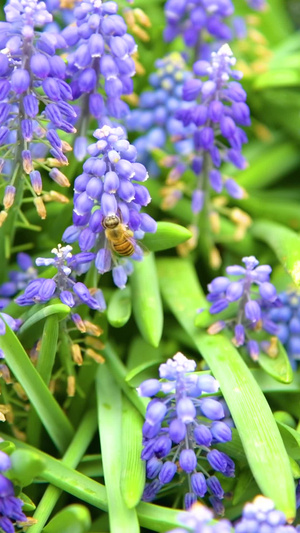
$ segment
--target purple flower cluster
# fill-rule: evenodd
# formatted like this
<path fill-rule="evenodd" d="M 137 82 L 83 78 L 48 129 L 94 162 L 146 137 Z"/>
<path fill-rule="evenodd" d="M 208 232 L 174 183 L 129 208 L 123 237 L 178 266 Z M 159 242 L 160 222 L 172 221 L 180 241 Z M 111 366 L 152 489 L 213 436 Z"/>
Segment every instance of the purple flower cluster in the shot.
<path fill-rule="evenodd" d="M 247 533 L 251 531 L 258 533 L 262 533 L 269 531 L 273 533 L 296 533 L 297 529 L 294 527 L 286 524 L 286 518 L 283 512 L 276 510 L 273 501 L 263 496 L 257 496 L 252 503 L 247 503 L 244 507 L 241 521 L 235 525 L 234 533 Z"/>
<path fill-rule="evenodd" d="M 226 19 L 234 13 L 234 7 L 231 0 L 217 0 L 212 3 L 211 0 L 167 0 L 165 7 L 165 13 L 167 24 L 164 34 L 164 39 L 168 42 L 173 41 L 178 35 L 182 35 L 186 46 L 191 47 L 196 47 L 201 45 L 203 40 L 203 34 L 207 33 L 212 36 L 214 40 L 225 41 L 231 40 L 232 34 L 230 27 L 226 23 Z"/>
<path fill-rule="evenodd" d="M 174 143 L 174 147 L 177 152 L 190 152 L 192 148 L 190 140 L 180 140 L 186 133 L 186 129 L 179 120 L 175 119 L 175 113 L 180 108 L 188 109 L 193 103 L 182 101 L 182 91 L 184 82 L 190 78 L 191 74 L 187 69 L 182 55 L 177 52 L 173 52 L 162 59 L 158 59 L 155 64 L 157 70 L 149 76 L 149 83 L 154 90 L 143 91 L 140 96 L 139 101 L 139 107 L 131 112 L 126 118 L 126 125 L 129 130 L 142 132 L 146 132 L 145 135 L 139 136 L 134 143 L 138 151 L 138 159 L 146 165 L 151 176 L 158 174 L 158 168 L 151 156 L 151 150 L 164 147 L 169 136 Z"/>
<path fill-rule="evenodd" d="M 214 520 L 214 516 L 211 510 L 207 508 L 203 505 L 197 502 L 192 506 L 188 512 L 180 513 L 178 516 L 178 522 L 184 527 L 177 528 L 170 531 L 167 533 L 232 533 L 233 530 L 232 525 L 228 520 L 224 519 L 218 521 Z"/>
<path fill-rule="evenodd" d="M 227 477 L 233 477 L 235 469 L 233 461 L 224 453 L 214 448 L 215 444 L 230 441 L 232 437 L 231 430 L 227 424 L 221 420 L 225 415 L 221 403 L 210 395 L 215 394 L 219 388 L 218 382 L 211 376 L 207 374 L 193 374 L 196 367 L 195 361 L 189 360 L 181 353 L 177 353 L 173 358 L 168 360 L 165 364 L 160 365 L 159 372 L 162 381 L 155 379 L 150 379 L 143 382 L 138 389 L 139 395 L 147 397 L 154 397 L 147 406 L 146 419 L 143 427 L 144 447 L 141 458 L 146 461 L 146 469 L 147 477 L 150 481 L 145 487 L 143 499 L 150 502 L 163 486 L 171 482 L 177 472 L 183 479 L 188 478 L 188 487 L 185 497 L 185 508 L 187 509 L 200 498 L 208 494 L 210 502 L 218 512 L 222 512 L 223 508 L 221 501 L 225 493 L 217 477 L 207 472 L 212 470 L 220 472 Z"/>
<path fill-rule="evenodd" d="M 68 73 L 72 79 L 71 86 L 74 100 L 83 97 L 81 109 L 81 115 L 79 129 L 79 136 L 76 141 L 74 151 L 77 158 L 81 160 L 85 155 L 87 144 L 86 136 L 88 122 L 87 118 L 89 114 L 104 123 L 106 115 L 118 118 L 123 117 L 128 111 L 128 105 L 121 100 L 121 96 L 131 94 L 133 90 L 133 84 L 132 77 L 135 73 L 135 63 L 131 56 L 137 48 L 133 37 L 127 33 L 127 26 L 122 16 L 117 14 L 118 6 L 116 2 L 112 1 L 91 0 L 76 4 L 74 11 L 75 23 L 65 28 L 62 32 L 62 36 L 70 47 L 76 46 L 75 50 L 68 55 Z"/>
<path fill-rule="evenodd" d="M 15 533 L 15 526 L 16 522 L 27 522 L 27 517 L 22 511 L 23 501 L 15 496 L 14 487 L 12 482 L 8 478 L 4 476 L 3 472 L 5 472 L 11 468 L 11 461 L 8 455 L 0 450 L 0 523 L 0 528 L 5 533 Z"/>
<path fill-rule="evenodd" d="M 268 319 L 275 323 L 277 327 L 276 335 L 285 347 L 289 356 L 292 367 L 296 369 L 300 356 L 300 296 L 298 292 L 294 290 L 290 290 L 279 294 L 279 300 L 282 304 L 280 307 L 272 308 L 267 312 Z"/>
<path fill-rule="evenodd" d="M 6 22 L 0 22 L 0 132 L 1 172 L 9 183 L 4 194 L 4 209 L 9 209 L 14 201 L 18 176 L 23 173 L 29 180 L 28 187 L 34 196 L 42 194 L 42 181 L 40 172 L 34 168 L 36 160 L 44 158 L 48 150 L 60 166 L 68 163 L 65 152 L 70 147 L 61 140 L 57 130 L 72 133 L 76 131 L 72 123 L 76 114 L 73 107 L 66 102 L 72 99 L 72 91 L 65 81 L 66 71 L 65 61 L 56 54 L 57 49 L 67 46 L 64 39 L 59 33 L 39 32 L 35 28 L 43 27 L 52 20 L 52 16 L 47 10 L 44 2 L 36 0 L 10 0 L 4 9 Z M 53 169 L 50 177 L 61 184 L 68 185 L 68 179 L 56 179 L 57 169 Z M 49 126 L 45 130 L 45 119 Z"/>
<path fill-rule="evenodd" d="M 208 331 L 211 333 L 216 333 L 228 326 L 235 331 L 233 341 L 237 347 L 247 344 L 247 348 L 250 355 L 254 360 L 258 359 L 260 348 L 259 343 L 255 340 L 251 338 L 251 332 L 263 330 L 272 335 L 277 335 L 278 328 L 272 319 L 268 315 L 266 309 L 280 305 L 275 287 L 270 281 L 270 275 L 272 270 L 269 265 L 259 265 L 259 261 L 253 256 L 242 258 L 245 267 L 237 265 L 230 266 L 226 268 L 226 273 L 230 276 L 239 277 L 238 280 L 233 281 L 228 277 L 224 276 L 220 276 L 214 279 L 208 286 L 209 293 L 206 299 L 212 304 L 209 311 L 214 315 L 223 311 L 229 307 L 233 302 L 238 302 L 237 318 L 226 320 L 220 320 L 211 326 Z M 258 293 L 253 289 L 256 285 L 258 288 Z"/>
<path fill-rule="evenodd" d="M 68 245 L 64 247 L 59 246 L 51 251 L 56 256 L 53 258 L 37 258 L 36 261 L 37 266 L 53 266 L 58 270 L 53 278 L 40 278 L 30 281 L 23 294 L 16 298 L 15 302 L 22 306 L 31 305 L 37 303 L 45 303 L 54 298 L 59 298 L 63 303 L 71 308 L 71 318 L 79 330 L 84 332 L 85 328 L 82 320 L 79 314 L 73 311 L 78 306 L 84 304 L 94 310 L 103 311 L 106 307 L 102 292 L 99 288 L 92 295 L 89 289 L 81 282 L 76 282 L 76 274 L 80 274 L 87 271 L 91 263 L 94 259 L 94 253 L 80 253 L 72 256 L 72 247 Z"/>
<path fill-rule="evenodd" d="M 8 273 L 9 281 L 3 283 L 0 287 L 0 309 L 4 309 L 11 301 L 14 296 L 20 291 L 26 288 L 29 282 L 37 277 L 37 269 L 33 265 L 31 257 L 27 254 L 22 252 L 17 254 L 17 264 L 21 270 L 12 270 Z"/>
<path fill-rule="evenodd" d="M 225 519 L 219 520 L 215 520 L 211 511 L 199 503 L 195 503 L 189 511 L 178 515 L 178 522 L 184 527 L 176 528 L 167 533 L 296 533 L 299 529 L 286 524 L 286 516 L 280 511 L 276 510 L 273 501 L 263 496 L 257 496 L 252 503 L 246 503 L 244 507 L 241 520 L 235 524 Z"/>
<path fill-rule="evenodd" d="M 242 77 L 241 73 L 231 69 L 236 61 L 229 46 L 224 44 L 217 53 L 212 53 L 210 62 L 200 60 L 195 62 L 193 69 L 197 77 L 187 80 L 183 88 L 183 98 L 187 101 L 193 101 L 199 99 L 196 104 L 187 109 L 179 109 L 176 116 L 186 126 L 195 125 L 196 129 L 193 136 L 194 146 L 194 153 L 191 166 L 197 178 L 197 182 L 192 197 L 192 210 L 196 214 L 201 211 L 207 198 L 207 191 L 210 187 L 217 193 L 221 193 L 224 187 L 229 195 L 238 199 L 243 197 L 243 189 L 236 183 L 234 179 L 223 176 L 219 169 L 222 161 L 229 162 L 241 169 L 245 168 L 246 163 L 241 151 L 243 144 L 247 142 L 247 137 L 243 129 L 238 126 L 250 126 L 250 112 L 246 100 L 246 94 L 238 80 Z M 235 81 L 230 81 L 231 77 Z"/>
<path fill-rule="evenodd" d="M 119 288 L 124 288 L 127 280 L 127 275 L 133 271 L 132 263 L 114 250 L 107 236 L 103 223 L 106 218 L 115 215 L 119 218 L 122 229 L 127 238 L 132 240 L 134 250 L 133 259 L 142 259 L 143 252 L 133 239 L 141 239 L 145 232 L 156 232 L 156 223 L 148 214 L 140 212 L 142 207 L 147 205 L 151 200 L 148 190 L 141 183 L 147 180 L 148 174 L 145 167 L 140 163 L 136 163 L 137 149 L 127 141 L 124 130 L 120 127 L 114 128 L 106 125 L 94 132 L 94 137 L 98 140 L 87 148 L 91 157 L 83 164 L 83 173 L 76 178 L 74 184 L 74 198 L 73 225 L 67 228 L 62 239 L 70 244 L 78 240 L 81 251 L 86 252 L 93 249 L 96 253 L 95 264 L 98 272 L 102 274 L 112 269 L 114 282 Z"/>

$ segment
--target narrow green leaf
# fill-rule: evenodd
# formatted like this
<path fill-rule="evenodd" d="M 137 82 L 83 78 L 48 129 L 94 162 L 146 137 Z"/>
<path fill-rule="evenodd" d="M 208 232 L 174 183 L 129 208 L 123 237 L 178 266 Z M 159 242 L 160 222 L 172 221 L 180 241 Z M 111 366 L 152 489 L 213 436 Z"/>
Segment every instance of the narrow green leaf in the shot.
<path fill-rule="evenodd" d="M 299 151 L 296 146 L 289 142 L 283 142 L 281 139 L 280 142 L 273 145 L 271 147 L 267 146 L 263 153 L 252 161 L 248 168 L 239 173 L 239 184 L 247 189 L 250 188 L 256 188 L 261 189 L 276 182 L 299 164 Z"/>
<path fill-rule="evenodd" d="M 23 387 L 31 403 L 34 407 L 41 421 L 54 443 L 61 452 L 65 450 L 73 436 L 74 431 L 68 419 L 34 367 L 24 349 L 16 336 L 6 323 L 6 334 L 0 336 L 0 347 L 5 354 L 5 361 L 17 380 Z"/>
<path fill-rule="evenodd" d="M 235 488 L 232 503 L 233 506 L 237 505 L 238 503 L 248 501 L 257 494 L 258 487 L 254 480 L 253 476 L 251 472 L 248 468 L 244 468 L 239 474 Z M 248 498 L 248 492 L 251 491 L 251 496 L 253 497 Z"/>
<path fill-rule="evenodd" d="M 141 460 L 142 444 L 143 437 L 142 434 L 143 418 L 133 405 L 123 395 L 122 402 L 122 435 L 121 458 L 121 492 L 125 503 L 129 509 L 136 507 L 142 496 L 145 484 L 145 462 Z"/>
<path fill-rule="evenodd" d="M 294 68 L 283 68 L 278 70 L 273 69 L 256 76 L 253 85 L 256 90 L 277 87 L 281 87 L 300 86 L 300 75 L 298 70 Z"/>
<path fill-rule="evenodd" d="M 277 420 L 277 424 L 279 428 L 281 434 L 288 453 L 292 458 L 296 460 L 300 460 L 300 433 L 294 429 L 287 425 Z"/>
<path fill-rule="evenodd" d="M 134 266 L 134 270 L 130 278 L 130 282 L 132 290 L 132 299 L 134 316 L 138 327 L 145 340 L 155 347 L 158 346 L 161 338 L 163 326 L 163 312 L 155 261 L 153 254 L 149 254 L 141 262 L 137 262 Z"/>
<path fill-rule="evenodd" d="M 61 511 L 54 516 L 54 517 L 49 523 L 43 530 L 43 532 L 48 533 L 86 533 L 90 531 L 91 523 L 91 518 L 89 510 L 85 506 L 76 504 L 65 507 L 62 511 Z"/>
<path fill-rule="evenodd" d="M 139 526 L 136 511 L 127 507 L 121 492 L 120 485 L 120 480 L 122 449 L 122 410 L 121 391 L 113 378 L 106 365 L 102 365 L 98 368 L 96 380 L 99 431 L 100 437 L 105 483 L 107 493 L 110 528 L 111 533 L 118 533 L 121 531 L 125 533 L 139 533 Z"/>
<path fill-rule="evenodd" d="M 300 477 L 300 467 L 296 461 L 296 460 L 291 457 L 289 457 L 290 461 L 291 468 L 294 479 L 299 479 Z"/>
<path fill-rule="evenodd" d="M 146 233 L 142 241 L 142 242 L 150 251 L 155 252 L 164 250 L 175 247 L 180 244 L 186 241 L 192 237 L 192 235 L 190 231 L 184 227 L 174 223 L 166 222 L 157 222 L 157 231 L 154 233 Z"/>
<path fill-rule="evenodd" d="M 32 500 L 25 494 L 22 492 L 21 492 L 18 497 L 22 500 L 23 503 L 22 510 L 25 513 L 29 512 L 33 512 L 36 508 L 36 506 Z"/>
<path fill-rule="evenodd" d="M 66 305 L 62 303 L 57 303 L 55 304 L 51 304 L 42 308 L 36 312 L 25 321 L 22 325 L 19 330 L 19 334 L 21 335 L 31 327 L 38 323 L 39 321 L 43 320 L 47 317 L 52 315 L 56 315 L 60 321 L 70 314 L 70 308 Z"/>
<path fill-rule="evenodd" d="M 158 368 L 162 361 L 161 359 L 157 359 L 152 361 L 147 361 L 141 364 L 130 371 L 126 376 L 125 381 L 132 387 L 138 387 L 142 381 L 152 378 L 157 378 L 158 372 Z"/>
<path fill-rule="evenodd" d="M 300 237 L 293 231 L 277 223 L 269 221 L 262 220 L 254 223 L 251 229 L 251 233 L 257 238 L 268 244 L 277 256 L 278 259 L 290 275 L 296 285 L 300 286 Z"/>
<path fill-rule="evenodd" d="M 119 328 L 125 325 L 128 321 L 131 315 L 132 306 L 131 303 L 131 294 L 130 287 L 126 287 L 126 288 L 122 290 L 118 290 L 114 291 L 113 295 L 110 300 L 108 305 L 107 314 L 107 318 L 109 323 L 115 328 Z"/>
<path fill-rule="evenodd" d="M 212 372 L 218 381 L 237 428 L 253 475 L 263 493 L 274 501 L 276 506 L 285 513 L 289 520 L 295 516 L 295 495 L 294 484 L 288 456 L 270 408 L 265 398 L 250 371 L 229 339 L 222 335 L 211 336 L 194 328 L 195 311 L 205 304 L 205 298 L 198 281 L 196 273 L 191 264 L 184 260 L 171 258 L 157 261 L 162 294 L 169 307 L 179 322 L 193 338 L 195 345 L 202 354 Z"/>
<path fill-rule="evenodd" d="M 293 372 L 288 356 L 284 347 L 281 342 L 277 339 L 276 344 L 277 355 L 275 357 L 269 355 L 261 350 L 258 357 L 258 364 L 271 376 L 275 379 L 283 383 L 287 384 L 292 382 L 293 378 Z M 249 338 L 253 339 L 259 342 L 263 341 L 270 342 L 271 336 L 262 330 L 261 332 L 253 332 L 249 333 Z"/>

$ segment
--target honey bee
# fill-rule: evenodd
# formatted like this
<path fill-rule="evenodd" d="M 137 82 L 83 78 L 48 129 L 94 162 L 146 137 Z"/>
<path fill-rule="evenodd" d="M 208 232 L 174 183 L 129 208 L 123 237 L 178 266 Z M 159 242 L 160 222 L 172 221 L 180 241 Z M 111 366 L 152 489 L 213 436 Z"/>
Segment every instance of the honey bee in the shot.
<path fill-rule="evenodd" d="M 124 224 L 123 224 L 121 219 L 117 214 L 113 214 L 104 217 L 102 223 L 105 230 L 105 234 L 106 238 L 110 245 L 111 249 L 119 255 L 124 257 L 128 257 L 134 254 L 135 250 L 135 242 L 133 238 L 133 232 Z"/>

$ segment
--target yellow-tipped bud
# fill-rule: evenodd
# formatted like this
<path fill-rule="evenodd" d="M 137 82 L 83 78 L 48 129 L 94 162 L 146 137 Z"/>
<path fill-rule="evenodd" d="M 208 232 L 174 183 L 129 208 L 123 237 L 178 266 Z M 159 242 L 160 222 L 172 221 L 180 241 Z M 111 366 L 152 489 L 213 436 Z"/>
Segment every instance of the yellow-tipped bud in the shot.
<path fill-rule="evenodd" d="M 66 141 L 63 140 L 62 143 L 62 151 L 65 152 L 69 152 L 73 150 L 72 146 Z"/>
<path fill-rule="evenodd" d="M 60 203 L 65 204 L 69 203 L 69 198 L 62 194 L 52 190 L 53 191 L 50 191 L 44 195 L 43 194 L 43 199 L 45 202 L 49 202 L 56 201 Z"/>
<path fill-rule="evenodd" d="M 96 350 L 103 350 L 105 346 L 103 342 L 98 339 L 94 337 L 88 336 L 86 336 L 85 341 L 85 343 L 89 346 L 90 346 Z"/>
<path fill-rule="evenodd" d="M 212 231 L 214 234 L 218 234 L 220 231 L 220 218 L 219 214 L 215 211 L 214 211 L 209 214 L 209 219 Z"/>
<path fill-rule="evenodd" d="M 3 202 L 4 208 L 7 210 L 13 205 L 15 197 L 16 192 L 16 188 L 14 186 L 10 185 L 8 185 L 5 189 L 4 197 Z"/>
<path fill-rule="evenodd" d="M 224 329 L 224 322 L 220 321 L 217 321 L 208 328 L 207 331 L 210 335 L 214 335 L 217 334 Z"/>
<path fill-rule="evenodd" d="M 89 334 L 97 337 L 101 335 L 103 333 L 103 329 L 89 321 L 85 320 L 84 323 L 85 327 L 85 331 Z"/>
<path fill-rule="evenodd" d="M 214 269 L 219 269 L 222 263 L 222 259 L 219 250 L 215 247 L 213 247 L 210 251 L 209 258 L 209 262 L 210 266 Z"/>
<path fill-rule="evenodd" d="M 145 27 L 150 27 L 152 26 L 151 22 L 149 18 L 143 10 L 139 8 L 134 8 L 133 10 L 136 21 L 140 24 Z"/>
<path fill-rule="evenodd" d="M 69 397 L 73 397 L 75 396 L 76 388 L 76 383 L 75 376 L 68 376 L 67 383 L 67 393 Z"/>
<path fill-rule="evenodd" d="M 0 227 L 2 226 L 6 219 L 8 215 L 9 214 L 5 211 L 1 211 L 0 214 Z"/>
<path fill-rule="evenodd" d="M 59 169 L 55 168 L 53 168 L 50 172 L 49 174 L 50 178 L 54 180 L 56 183 L 63 187 L 69 187 L 70 185 L 70 183 L 68 179 Z"/>
<path fill-rule="evenodd" d="M 99 354 L 92 349 L 90 348 L 89 347 L 86 351 L 86 355 L 94 360 L 99 364 L 103 364 L 105 361 L 104 357 L 100 354 Z"/>
<path fill-rule="evenodd" d="M 37 212 L 41 219 L 45 219 L 47 215 L 45 206 L 43 201 L 41 197 L 38 197 L 34 199 L 34 202 Z"/>
<path fill-rule="evenodd" d="M 278 339 L 276 336 L 272 336 L 268 347 L 266 351 L 270 358 L 275 359 L 278 355 L 279 351 L 278 350 Z"/>
<path fill-rule="evenodd" d="M 83 359 L 81 353 L 81 349 L 79 345 L 80 344 L 72 344 L 71 350 L 72 352 L 72 357 L 74 361 L 77 365 L 81 366 L 83 362 Z"/>

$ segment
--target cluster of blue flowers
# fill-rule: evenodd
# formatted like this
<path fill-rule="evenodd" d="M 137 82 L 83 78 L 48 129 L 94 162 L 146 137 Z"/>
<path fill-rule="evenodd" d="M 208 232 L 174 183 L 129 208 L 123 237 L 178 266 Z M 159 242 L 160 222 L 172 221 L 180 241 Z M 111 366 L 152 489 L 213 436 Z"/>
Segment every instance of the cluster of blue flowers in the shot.
<path fill-rule="evenodd" d="M 217 53 L 213 52 L 210 63 L 203 60 L 196 61 L 193 68 L 195 75 L 202 77 L 188 80 L 185 84 L 183 90 L 183 98 L 188 101 L 199 99 L 199 103 L 187 109 L 179 109 L 176 115 L 186 127 L 195 124 L 196 128 L 194 135 L 194 153 L 192 159 L 192 168 L 197 178 L 197 182 L 192 195 L 192 209 L 195 214 L 199 213 L 203 208 L 205 201 L 209 201 L 208 192 L 209 186 L 217 193 L 221 193 L 224 187 L 230 196 L 237 198 L 243 198 L 243 189 L 236 183 L 234 179 L 223 176 L 219 169 L 222 161 L 230 162 L 239 169 L 245 168 L 246 162 L 241 152 L 243 144 L 247 142 L 247 137 L 244 131 L 239 126 L 248 126 L 250 122 L 250 112 L 246 102 L 246 93 L 238 81 L 243 74 L 231 69 L 236 61 L 229 46 L 224 44 Z M 230 81 L 231 77 L 235 81 Z"/>
<path fill-rule="evenodd" d="M 33 266 L 33 262 L 31 258 L 28 254 L 22 252 L 17 254 L 16 261 L 18 266 L 20 270 L 10 270 L 8 275 L 9 277 L 9 281 L 3 283 L 0 287 L 0 309 L 4 309 L 11 302 L 13 297 L 19 292 L 24 289 L 25 289 L 29 282 L 37 277 L 37 269 Z"/>
<path fill-rule="evenodd" d="M 269 319 L 276 324 L 277 328 L 276 334 L 286 349 L 289 356 L 292 367 L 296 369 L 300 356 L 300 296 L 296 290 L 288 290 L 278 295 L 281 306 L 270 309 L 267 314 Z"/>
<path fill-rule="evenodd" d="M 85 332 L 86 330 L 84 323 L 79 314 L 73 311 L 78 306 L 84 304 L 91 309 L 99 311 L 103 311 L 106 307 L 103 295 L 101 289 L 89 290 L 84 283 L 76 281 L 76 275 L 87 271 L 91 263 L 94 259 L 94 253 L 80 253 L 72 256 L 72 247 L 68 245 L 64 247 L 59 246 L 51 251 L 56 256 L 53 258 L 37 258 L 36 261 L 37 266 L 53 266 L 58 270 L 53 278 L 38 278 L 29 282 L 23 294 L 17 297 L 15 301 L 22 306 L 31 305 L 37 303 L 45 303 L 54 298 L 59 298 L 61 301 L 72 309 L 71 318 L 80 331 Z"/>
<path fill-rule="evenodd" d="M 99 120 L 101 125 L 105 124 L 108 116 L 120 118 L 128 113 L 128 106 L 120 97 L 133 93 L 133 84 L 132 77 L 135 73 L 135 63 L 131 56 L 137 48 L 133 37 L 127 33 L 127 26 L 122 16 L 118 14 L 118 3 L 111 1 L 103 2 L 99 0 L 92 0 L 79 3 L 74 10 L 75 24 L 73 23 L 62 31 L 62 36 L 70 47 L 75 47 L 73 52 L 68 54 L 68 73 L 72 80 L 71 85 L 74 100 L 81 99 L 79 134 L 74 147 L 74 153 L 79 160 L 83 159 L 86 153 L 88 121 L 89 114 Z"/>
<path fill-rule="evenodd" d="M 245 267 L 234 265 L 226 268 L 226 273 L 230 276 L 239 276 L 238 281 L 233 281 L 228 277 L 224 276 L 220 276 L 214 279 L 208 286 L 209 293 L 206 299 L 212 304 L 209 311 L 214 315 L 226 310 L 234 301 L 238 303 L 237 317 L 233 319 L 223 320 L 218 321 L 210 327 L 208 331 L 213 334 L 218 332 L 228 326 L 234 333 L 233 342 L 238 347 L 247 344 L 247 349 L 252 359 L 257 360 L 259 355 L 260 346 L 257 340 L 251 338 L 251 332 L 263 330 L 272 335 L 277 335 L 278 330 L 277 326 L 268 313 L 271 307 L 276 307 L 280 305 L 275 286 L 270 281 L 270 275 L 272 270 L 269 265 L 259 265 L 259 261 L 253 256 L 242 258 Z M 261 347 L 267 351 L 271 345 L 263 342 Z M 254 289 L 256 285 L 258 288 L 258 293 Z"/>
<path fill-rule="evenodd" d="M 11 467 L 11 461 L 8 455 L 0 450 L 0 528 L 5 533 L 15 533 L 15 526 L 20 522 L 27 522 L 27 518 L 22 509 L 23 504 L 22 499 L 16 498 L 13 483 L 2 473 L 8 471 Z"/>
<path fill-rule="evenodd" d="M 72 92 L 65 80 L 66 74 L 66 66 L 64 60 L 55 53 L 67 44 L 59 33 L 41 32 L 36 30 L 52 21 L 52 15 L 47 11 L 45 3 L 37 0 L 10 0 L 4 9 L 7 22 L 1 22 L 0 46 L 0 131 L 1 173 L 9 183 L 6 188 L 3 202 L 5 210 L 2 214 L 2 222 L 5 218 L 4 213 L 13 205 L 18 179 L 22 173 L 28 178 L 28 188 L 35 198 L 42 193 L 42 181 L 40 172 L 35 169 L 38 159 L 43 159 L 49 150 L 58 166 L 67 164 L 67 159 L 64 152 L 70 149 L 69 145 L 61 140 L 57 130 L 72 133 L 76 131 L 72 123 L 76 115 L 74 108 L 66 102 L 72 99 Z M 49 175 L 52 179 L 62 185 L 69 185 L 68 179 L 55 167 Z M 38 209 L 40 200 L 36 203 Z"/>
<path fill-rule="evenodd" d="M 164 31 L 164 37 L 167 42 L 174 40 L 178 35 L 182 35 L 186 46 L 198 48 L 198 55 L 201 50 L 201 46 L 203 43 L 203 34 L 206 32 L 216 40 L 221 41 L 229 41 L 232 37 L 232 32 L 226 21 L 233 14 L 234 8 L 231 0 L 218 0 L 212 4 L 209 0 L 167 0 L 165 7 L 165 13 L 167 25 Z"/>
<path fill-rule="evenodd" d="M 147 478 L 151 481 L 146 485 L 143 497 L 144 501 L 151 501 L 160 490 L 164 486 L 172 481 L 177 472 L 180 476 L 182 484 L 187 484 L 184 500 L 186 510 L 199 499 L 209 494 L 209 500 L 218 513 L 222 513 L 223 507 L 221 501 L 224 495 L 220 481 L 211 471 L 221 472 L 226 477 L 234 477 L 235 466 L 230 457 L 214 448 L 215 444 L 230 441 L 232 437 L 230 428 L 225 422 L 221 421 L 225 415 L 222 404 L 217 399 L 210 396 L 215 394 L 219 388 L 218 382 L 211 376 L 207 374 L 193 374 L 196 367 L 195 361 L 189 360 L 181 353 L 177 353 L 173 358 L 168 360 L 165 364 L 160 365 L 159 374 L 162 381 L 155 379 L 150 379 L 143 382 L 138 389 L 140 395 L 146 397 L 154 397 L 147 406 L 146 419 L 143 428 L 143 441 L 144 447 L 141 458 L 146 461 L 146 468 Z"/>
<path fill-rule="evenodd" d="M 140 212 L 142 207 L 148 205 L 151 199 L 147 188 L 140 184 L 149 178 L 145 167 L 140 163 L 136 162 L 137 152 L 136 148 L 129 143 L 122 127 L 113 128 L 106 125 L 94 132 L 94 137 L 98 140 L 87 148 L 91 157 L 83 164 L 83 173 L 75 179 L 74 186 L 75 191 L 74 198 L 73 225 L 66 229 L 62 239 L 70 244 L 78 240 L 81 251 L 86 252 L 94 248 L 96 253 L 95 264 L 98 271 L 102 274 L 112 269 L 114 282 L 120 289 L 125 287 L 127 279 L 133 268 L 130 260 L 123 258 L 114 251 L 110 245 L 103 223 L 106 217 L 117 215 L 127 235 L 127 229 L 132 232 L 134 239 L 142 239 L 145 232 L 156 232 L 156 223 L 148 214 Z M 131 257 L 138 260 L 142 258 L 143 252 L 133 239 L 134 252 Z"/>
<path fill-rule="evenodd" d="M 185 62 L 181 54 L 177 52 L 173 52 L 162 59 L 158 59 L 155 64 L 157 70 L 149 76 L 149 83 L 154 90 L 143 91 L 139 98 L 139 107 L 131 112 L 126 118 L 126 125 L 129 130 L 147 133 L 138 137 L 134 143 L 138 152 L 138 160 L 144 163 L 152 177 L 158 174 L 158 168 L 151 156 L 151 151 L 156 148 L 161 148 L 165 146 L 168 138 L 174 143 L 175 151 L 181 153 L 190 152 L 192 148 L 190 140 L 182 139 L 186 134 L 186 130 L 180 121 L 175 118 L 175 112 L 182 107 L 185 109 L 191 107 L 192 103 L 182 101 L 182 94 L 183 84 L 191 77 L 191 73 L 187 69 Z"/>
<path fill-rule="evenodd" d="M 286 524 L 286 516 L 280 511 L 276 510 L 273 502 L 269 499 L 262 496 L 257 496 L 252 503 L 246 503 L 244 507 L 241 520 L 234 524 L 225 519 L 219 520 L 215 520 L 211 511 L 204 506 L 198 503 L 194 504 L 188 512 L 180 513 L 178 517 L 178 522 L 184 527 L 176 528 L 167 533 L 295 533 L 299 530 L 294 527 Z"/>

